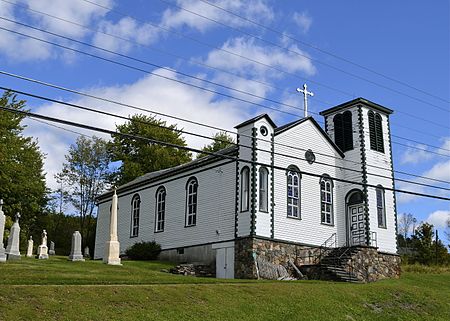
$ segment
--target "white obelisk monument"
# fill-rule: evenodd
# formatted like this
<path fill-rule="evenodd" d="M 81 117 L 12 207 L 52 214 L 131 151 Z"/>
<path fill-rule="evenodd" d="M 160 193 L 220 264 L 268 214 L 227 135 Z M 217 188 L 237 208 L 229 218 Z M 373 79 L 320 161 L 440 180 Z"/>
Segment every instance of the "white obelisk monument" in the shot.
<path fill-rule="evenodd" d="M 120 244 L 118 240 L 117 233 L 117 210 L 118 198 L 116 192 L 116 188 L 114 188 L 114 193 L 112 198 L 112 202 L 110 218 L 110 236 L 108 240 L 105 245 L 105 250 L 103 258 L 103 262 L 110 265 L 121 265 L 121 260 L 119 256 L 120 254 Z"/>
<path fill-rule="evenodd" d="M 2 209 L 3 204 L 3 200 L 1 198 L 0 201 L 0 262 L 6 262 L 6 257 L 4 245 L 3 240 L 5 224 L 5 217 L 4 213 Z"/>
<path fill-rule="evenodd" d="M 42 241 L 38 248 L 38 259 L 47 259 L 49 258 L 48 254 L 47 239 L 47 233 L 45 229 L 44 229 L 42 233 Z"/>

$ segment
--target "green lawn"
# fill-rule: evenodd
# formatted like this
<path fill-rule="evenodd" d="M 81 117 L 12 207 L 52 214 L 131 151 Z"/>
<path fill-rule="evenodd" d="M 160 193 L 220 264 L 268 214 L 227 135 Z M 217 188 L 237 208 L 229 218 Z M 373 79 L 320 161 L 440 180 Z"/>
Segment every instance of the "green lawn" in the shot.
<path fill-rule="evenodd" d="M 159 271 L 171 267 L 168 263 L 124 261 L 122 266 L 107 266 L 98 261 L 70 262 L 60 257 L 52 257 L 47 261 L 32 259 L 25 259 L 0 265 L 0 320 L 183 320 L 450 320 L 450 270 L 409 267 L 399 280 L 386 280 L 369 284 L 354 284 L 317 281 L 275 281 L 223 280 L 178 276 Z"/>

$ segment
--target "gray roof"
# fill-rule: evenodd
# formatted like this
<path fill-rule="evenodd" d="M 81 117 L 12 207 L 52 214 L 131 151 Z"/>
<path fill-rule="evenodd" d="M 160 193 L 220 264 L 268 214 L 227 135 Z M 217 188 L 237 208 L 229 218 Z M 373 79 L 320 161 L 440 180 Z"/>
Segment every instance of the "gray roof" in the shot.
<path fill-rule="evenodd" d="M 255 122 L 263 118 L 267 118 L 265 119 L 271 124 L 273 128 L 275 128 L 277 127 L 275 123 L 272 120 L 267 114 L 261 114 L 242 123 L 236 126 L 235 127 L 235 128 L 239 128 L 244 126 L 253 122 Z"/>
<path fill-rule="evenodd" d="M 364 98 L 360 97 L 341 104 L 331 108 L 325 110 L 320 112 L 319 114 L 323 116 L 324 116 L 331 113 L 348 107 L 357 103 L 362 103 L 371 107 L 372 108 L 387 114 L 392 114 L 393 110 L 373 102 Z"/>
<path fill-rule="evenodd" d="M 117 192 L 123 191 L 128 189 L 128 188 L 154 181 L 166 175 L 170 174 L 174 174 L 180 171 L 188 170 L 208 162 L 224 159 L 219 156 L 213 155 L 207 155 L 207 156 L 194 160 L 190 162 L 173 167 L 157 171 L 147 173 L 127 183 L 122 185 L 117 188 Z M 234 145 L 215 152 L 215 154 L 229 155 L 237 152 L 238 148 L 236 145 Z M 98 199 L 102 199 L 107 197 L 111 197 L 113 191 L 108 191 L 98 196 Z"/>

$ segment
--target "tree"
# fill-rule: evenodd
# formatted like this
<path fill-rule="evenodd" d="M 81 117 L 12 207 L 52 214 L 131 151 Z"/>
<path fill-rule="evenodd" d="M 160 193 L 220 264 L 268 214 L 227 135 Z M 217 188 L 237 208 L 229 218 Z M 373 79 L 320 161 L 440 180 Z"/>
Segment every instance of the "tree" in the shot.
<path fill-rule="evenodd" d="M 445 264 L 448 260 L 448 253 L 446 248 L 440 240 L 433 240 L 435 234 L 433 225 L 425 222 L 420 225 L 416 230 L 412 240 L 413 247 L 417 250 L 413 260 L 419 263 L 428 265 L 434 263 Z"/>
<path fill-rule="evenodd" d="M 89 227 L 91 226 L 96 206 L 96 198 L 109 187 L 108 180 L 111 174 L 109 169 L 110 161 L 110 156 L 107 149 L 107 142 L 104 140 L 95 136 L 90 139 L 84 136 L 80 136 L 76 141 L 75 144 L 70 146 L 62 171 L 55 176 L 60 182 L 65 183 L 68 189 L 68 200 L 76 210 L 80 218 L 80 232 L 87 243 L 93 233 Z"/>
<path fill-rule="evenodd" d="M 29 137 L 24 137 L 23 132 L 26 126 L 21 123 L 25 117 L 24 115 L 6 111 L 0 109 L 0 198 L 3 198 L 5 203 L 4 208 L 5 214 L 13 218 L 16 212 L 21 212 L 21 218 L 20 222 L 25 240 L 37 219 L 43 212 L 48 200 L 47 195 L 48 191 L 45 184 L 45 177 L 43 169 L 44 156 L 39 149 L 37 142 Z M 10 92 L 4 92 L 0 100 L 0 106 L 16 110 L 25 111 L 25 101 L 17 99 L 16 95 Z"/>
<path fill-rule="evenodd" d="M 214 140 L 211 144 L 207 145 L 205 145 L 202 149 L 202 151 L 211 152 L 216 152 L 220 150 L 234 145 L 235 143 L 233 138 L 225 132 L 218 132 L 212 137 Z M 196 158 L 201 158 L 209 155 L 205 153 L 199 153 Z"/>
<path fill-rule="evenodd" d="M 406 241 L 408 235 L 410 231 L 414 221 L 414 217 L 412 214 L 408 213 L 409 214 L 403 213 L 400 217 L 398 222 L 399 224 L 399 228 L 398 233 L 402 235 Z"/>
<path fill-rule="evenodd" d="M 185 163 L 191 160 L 191 156 L 189 152 L 185 150 L 172 147 L 168 147 L 141 139 L 128 137 L 121 135 L 112 135 L 113 139 L 109 146 L 110 153 L 113 161 L 121 161 L 121 164 L 113 179 L 116 185 L 120 185 L 124 184 L 146 173 L 156 171 L 175 166 Z M 173 125 L 167 126 L 165 121 L 159 120 L 151 116 L 139 115 L 133 115 L 129 121 L 122 125 L 117 125 L 117 132 L 124 134 L 128 134 L 152 139 L 182 146 L 186 146 L 186 142 L 181 135 L 180 131 Z"/>

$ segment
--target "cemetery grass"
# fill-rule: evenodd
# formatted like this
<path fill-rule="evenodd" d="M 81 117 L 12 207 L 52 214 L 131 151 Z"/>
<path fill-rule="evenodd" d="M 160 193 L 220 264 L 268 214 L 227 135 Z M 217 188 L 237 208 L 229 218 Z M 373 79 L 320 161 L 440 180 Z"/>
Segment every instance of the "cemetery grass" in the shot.
<path fill-rule="evenodd" d="M 107 266 L 98 261 L 68 262 L 66 257 L 52 257 L 48 260 L 25 259 L 0 264 L 0 320 L 173 320 L 450 320 L 450 268 L 435 269 L 407 266 L 401 278 L 396 280 L 385 280 L 369 284 L 355 284 L 318 281 L 271 281 L 225 280 L 179 276 L 161 272 L 161 269 L 170 269 L 171 263 L 123 261 L 123 266 Z"/>

